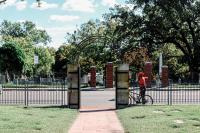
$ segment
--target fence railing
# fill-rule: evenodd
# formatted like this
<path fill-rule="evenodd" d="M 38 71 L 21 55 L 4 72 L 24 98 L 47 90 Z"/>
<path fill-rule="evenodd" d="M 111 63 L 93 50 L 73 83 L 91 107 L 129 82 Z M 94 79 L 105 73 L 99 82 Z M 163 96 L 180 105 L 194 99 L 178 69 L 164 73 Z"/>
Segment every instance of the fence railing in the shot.
<path fill-rule="evenodd" d="M 14 85 L 16 84 L 10 85 L 2 85 L 2 90 L 0 94 L 0 104 L 20 105 L 26 105 L 24 106 L 33 105 L 59 105 L 63 106 L 67 105 L 67 84 L 64 79 L 63 81 L 56 81 L 51 83 L 51 85 L 41 84 L 32 84 L 32 82 L 26 81 L 24 85 Z"/>
<path fill-rule="evenodd" d="M 146 94 L 151 96 L 153 98 L 154 104 L 170 105 L 181 104 L 200 104 L 200 84 L 192 84 L 186 83 L 188 84 L 180 83 L 172 83 L 172 82 L 166 87 L 161 87 L 161 85 L 152 85 L 152 87 L 146 89 Z M 131 91 L 135 93 L 139 94 L 139 87 L 137 86 L 133 86 L 135 87 L 132 87 Z"/>

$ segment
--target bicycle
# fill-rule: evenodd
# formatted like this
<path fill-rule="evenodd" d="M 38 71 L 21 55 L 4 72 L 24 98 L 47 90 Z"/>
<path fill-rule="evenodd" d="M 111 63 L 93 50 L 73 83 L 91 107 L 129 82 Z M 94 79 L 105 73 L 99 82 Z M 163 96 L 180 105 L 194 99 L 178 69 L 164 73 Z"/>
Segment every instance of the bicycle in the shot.
<path fill-rule="evenodd" d="M 129 105 L 133 105 L 134 103 L 137 104 L 141 104 L 152 105 L 153 103 L 153 99 L 150 95 L 146 95 L 144 96 L 144 100 L 142 100 L 142 96 L 139 94 L 132 91 L 129 91 Z"/>

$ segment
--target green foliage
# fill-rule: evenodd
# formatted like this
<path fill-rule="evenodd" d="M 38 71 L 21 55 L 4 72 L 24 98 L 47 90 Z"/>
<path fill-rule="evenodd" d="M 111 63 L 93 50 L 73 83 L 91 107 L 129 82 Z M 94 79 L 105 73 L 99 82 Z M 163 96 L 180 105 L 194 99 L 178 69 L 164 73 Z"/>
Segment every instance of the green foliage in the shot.
<path fill-rule="evenodd" d="M 189 70 L 192 75 L 196 72 L 200 72 L 200 62 L 199 57 L 200 53 L 199 36 L 200 27 L 198 21 L 200 17 L 199 12 L 200 2 L 196 0 L 189 1 L 185 0 L 178 0 L 174 1 L 164 0 L 156 0 L 158 1 L 151 0 L 145 1 L 147 0 L 130 0 L 129 4 L 133 5 L 133 8 L 122 7 L 118 6 L 109 14 L 111 18 L 121 23 L 117 27 L 115 33 L 119 35 L 119 41 L 132 43 L 139 47 L 146 47 L 151 55 L 151 53 L 159 48 L 163 47 L 163 45 L 172 43 L 183 53 L 185 58 L 184 62 L 189 66 Z M 198 77 L 192 77 L 196 79 Z"/>
<path fill-rule="evenodd" d="M 188 64 L 183 61 L 184 57 L 184 55 L 181 50 L 177 49 L 174 44 L 167 44 L 162 47 L 162 48 L 157 51 L 153 52 L 153 58 L 155 66 L 157 66 L 156 69 L 158 70 L 159 63 L 158 65 L 159 54 L 162 53 L 163 55 L 164 66 L 165 65 L 167 65 L 169 67 L 170 73 L 170 77 L 176 78 L 176 79 L 180 78 L 184 78 L 189 75 L 188 72 L 189 72 L 189 68 Z"/>
<path fill-rule="evenodd" d="M 45 76 L 52 73 L 52 66 L 55 62 L 54 56 L 52 56 L 49 50 L 49 49 L 42 47 L 36 47 L 34 51 L 35 54 L 38 55 L 39 59 L 39 64 L 36 64 L 34 68 L 34 74 L 39 75 L 45 75 Z"/>
<path fill-rule="evenodd" d="M 28 76 L 34 75 L 33 74 L 33 69 L 34 61 L 33 63 L 34 58 L 33 60 L 34 56 L 33 58 L 34 54 L 34 46 L 31 41 L 27 38 L 20 37 L 16 38 L 16 37 L 15 37 L 8 36 L 4 37 L 4 42 L 8 42 L 11 41 L 15 42 L 16 45 L 19 45 L 17 46 L 24 50 L 25 54 L 25 63 L 23 67 L 23 74 L 27 75 Z"/>
<path fill-rule="evenodd" d="M 7 76 L 7 80 L 10 80 L 9 75 L 13 76 L 13 74 L 21 74 L 23 70 L 23 67 L 25 63 L 25 52 L 18 46 L 20 45 L 18 45 L 13 42 L 6 42 L 6 44 L 5 42 L 1 48 L 0 46 L 0 70 L 1 72 L 5 72 L 6 73 L 8 77 Z"/>
<path fill-rule="evenodd" d="M 18 74 L 22 74 L 30 77 L 34 74 L 38 74 L 43 75 L 52 72 L 51 68 L 53 63 L 54 63 L 55 49 L 42 47 L 37 48 L 36 44 L 47 44 L 51 39 L 49 35 L 48 35 L 46 31 L 37 29 L 35 24 L 31 22 L 27 21 L 22 23 L 17 23 L 19 22 L 12 23 L 8 21 L 4 20 L 6 21 L 3 21 L 0 27 L 0 33 L 2 37 L 1 43 L 5 43 L 12 42 L 24 52 L 24 63 L 22 67 L 22 71 L 19 71 Z M 35 53 L 39 55 L 40 57 L 40 64 L 35 67 L 34 64 L 34 55 Z M 44 63 L 44 65 L 41 64 Z"/>
<path fill-rule="evenodd" d="M 46 44 L 52 40 L 45 30 L 41 30 L 37 29 L 35 24 L 29 21 L 23 22 L 22 23 L 18 22 L 13 23 L 6 20 L 4 20 L 1 25 L 0 28 L 0 34 L 1 34 L 3 38 L 9 36 L 11 36 L 15 38 L 21 37 L 24 38 L 30 38 L 28 39 L 34 43 L 32 44 L 37 44 L 41 43 Z"/>
<path fill-rule="evenodd" d="M 75 50 L 75 46 L 68 44 L 69 45 L 64 45 L 60 46 L 58 50 L 55 53 L 55 65 L 53 67 L 54 71 L 59 74 L 63 73 L 65 75 L 67 72 L 67 65 L 69 64 L 73 64 L 74 62 L 74 58 L 75 54 L 74 56 Z"/>
<path fill-rule="evenodd" d="M 105 63 L 108 62 L 115 62 L 119 60 L 119 45 L 115 42 L 116 38 L 117 37 L 113 36 L 114 28 L 116 27 L 116 23 L 111 21 L 109 22 L 101 22 L 97 20 L 95 22 L 93 21 L 88 21 L 88 22 L 81 25 L 80 29 L 78 29 L 72 34 L 68 34 L 68 41 L 71 45 L 75 46 L 75 53 L 73 53 L 74 58 L 76 58 L 72 61 L 75 63 L 80 63 L 82 70 L 83 73 L 88 73 L 91 65 L 95 65 L 98 71 L 99 70 L 103 68 Z"/>

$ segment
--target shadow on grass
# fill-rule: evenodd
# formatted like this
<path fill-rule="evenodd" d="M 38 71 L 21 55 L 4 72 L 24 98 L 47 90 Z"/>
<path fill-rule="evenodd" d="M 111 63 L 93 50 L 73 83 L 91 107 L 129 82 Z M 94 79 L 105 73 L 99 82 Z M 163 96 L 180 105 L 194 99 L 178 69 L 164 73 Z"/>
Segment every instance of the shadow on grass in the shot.
<path fill-rule="evenodd" d="M 126 108 L 135 107 L 153 107 L 166 106 L 170 106 L 168 105 L 152 105 L 138 104 L 132 104 L 130 105 L 129 105 L 125 106 L 127 105 L 122 106 L 118 106 L 117 110 L 126 109 Z"/>
<path fill-rule="evenodd" d="M 65 105 L 61 106 L 24 106 L 25 109 L 32 108 L 39 108 L 43 109 L 54 108 L 69 108 L 69 106 L 68 105 Z"/>
<path fill-rule="evenodd" d="M 81 110 L 78 112 L 82 113 L 95 112 L 100 112 L 111 111 L 115 111 L 117 109 L 93 109 L 91 110 Z"/>

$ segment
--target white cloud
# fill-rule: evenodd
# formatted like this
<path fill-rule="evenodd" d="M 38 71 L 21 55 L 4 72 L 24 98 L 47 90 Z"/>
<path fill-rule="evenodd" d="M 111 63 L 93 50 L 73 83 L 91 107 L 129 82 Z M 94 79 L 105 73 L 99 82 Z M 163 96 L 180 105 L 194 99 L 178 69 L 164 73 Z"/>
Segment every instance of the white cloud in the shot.
<path fill-rule="evenodd" d="M 8 0 L 4 3 L 6 4 L 2 4 L 0 5 L 0 9 L 4 9 L 8 7 L 14 6 L 16 2 L 16 0 Z"/>
<path fill-rule="evenodd" d="M 26 20 L 24 19 L 19 19 L 21 20 L 17 20 L 17 22 L 22 23 L 26 22 Z"/>
<path fill-rule="evenodd" d="M 68 32 L 71 33 L 76 29 L 76 26 L 72 26 L 68 25 L 70 26 L 55 27 L 51 27 L 47 28 L 39 27 L 37 28 L 44 29 L 45 29 L 50 36 L 51 36 L 52 40 L 52 42 L 47 46 L 55 47 L 53 48 L 58 48 L 60 46 L 65 42 L 66 42 L 66 39 L 65 38 Z"/>
<path fill-rule="evenodd" d="M 80 17 L 78 16 L 64 15 L 51 15 L 50 17 L 50 21 L 51 20 L 62 22 L 68 22 L 80 19 Z"/>
<path fill-rule="evenodd" d="M 95 10 L 95 8 L 94 1 L 90 0 L 66 0 L 62 7 L 63 10 L 72 11 L 88 12 L 94 12 Z"/>
<path fill-rule="evenodd" d="M 17 10 L 24 10 L 27 6 L 27 2 L 25 1 L 20 1 L 16 3 L 16 6 Z"/>
<path fill-rule="evenodd" d="M 115 4 L 119 4 L 115 1 L 117 0 L 102 0 L 101 4 L 102 2 L 102 5 L 112 7 L 114 7 Z"/>
<path fill-rule="evenodd" d="M 131 4 L 121 4 L 122 7 L 125 7 L 131 10 L 133 9 L 135 5 Z"/>
<path fill-rule="evenodd" d="M 41 5 L 42 6 L 38 7 L 38 3 L 36 2 L 34 2 L 31 6 L 31 8 L 40 10 L 44 10 L 49 9 L 58 8 L 58 4 L 52 3 L 48 3 L 44 1 L 41 1 Z"/>

